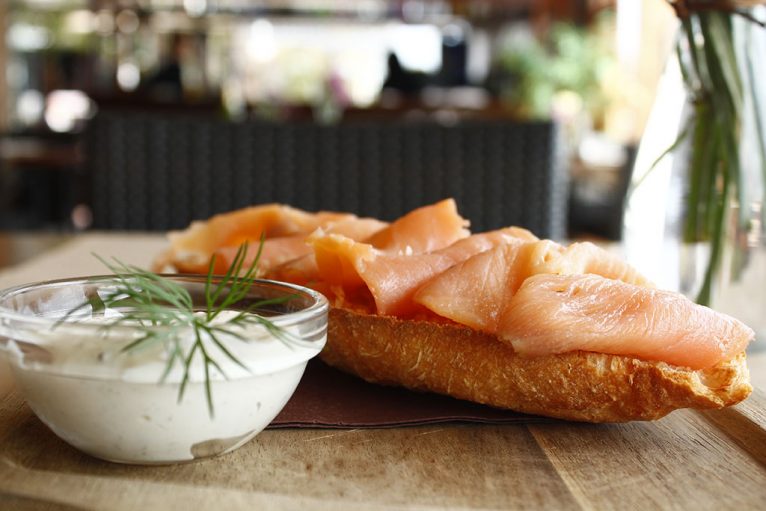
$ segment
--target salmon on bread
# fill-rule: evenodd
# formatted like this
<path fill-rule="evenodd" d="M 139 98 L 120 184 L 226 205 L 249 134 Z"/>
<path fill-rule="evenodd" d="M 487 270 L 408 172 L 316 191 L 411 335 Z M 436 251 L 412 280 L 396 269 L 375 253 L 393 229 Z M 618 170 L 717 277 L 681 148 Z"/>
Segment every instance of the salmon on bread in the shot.
<path fill-rule="evenodd" d="M 743 351 L 754 337 L 754 332 L 740 321 L 693 302 L 681 294 L 638 286 L 594 275 L 563 275 L 541 274 L 527 278 L 502 312 L 497 332 L 500 339 L 511 344 L 516 352 L 527 357 L 575 351 L 584 351 L 629 356 L 644 360 L 657 361 L 694 369 L 703 369 L 731 359 Z"/>

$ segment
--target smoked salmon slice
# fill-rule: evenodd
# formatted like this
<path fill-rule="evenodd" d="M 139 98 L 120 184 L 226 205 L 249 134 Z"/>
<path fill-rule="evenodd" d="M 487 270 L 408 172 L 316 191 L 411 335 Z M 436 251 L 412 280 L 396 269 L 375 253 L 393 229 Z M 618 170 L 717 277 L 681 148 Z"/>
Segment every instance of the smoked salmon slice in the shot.
<path fill-rule="evenodd" d="M 265 277 L 270 279 L 279 280 L 295 284 L 313 287 L 312 283 L 319 281 L 319 274 L 315 258 L 313 253 L 313 249 L 309 248 L 312 252 L 304 256 L 286 262 L 271 269 L 265 273 Z"/>
<path fill-rule="evenodd" d="M 302 234 L 307 235 L 319 227 L 341 220 L 355 218 L 353 214 L 328 212 L 311 213 L 284 205 L 274 204 L 265 204 L 216 215 L 205 221 L 195 221 L 185 230 L 168 233 L 173 255 L 173 262 L 181 272 L 206 272 L 210 258 L 217 249 L 227 246 L 238 246 L 244 242 L 258 242 L 263 234 L 268 238 L 290 236 Z"/>
<path fill-rule="evenodd" d="M 361 258 L 355 267 L 361 279 L 370 290 L 375 301 L 378 313 L 384 315 L 393 315 L 401 317 L 408 317 L 423 309 L 412 300 L 414 295 L 420 287 L 447 269 L 475 255 L 499 245 L 520 245 L 526 243 L 525 239 L 528 231 L 512 227 L 510 228 L 478 234 L 457 241 L 449 246 L 437 251 L 417 255 L 379 254 L 370 258 Z"/>
<path fill-rule="evenodd" d="M 305 235 L 290 236 L 264 239 L 258 264 L 258 277 L 269 273 L 273 268 L 311 253 L 313 249 L 307 244 Z M 229 246 L 216 250 L 215 255 L 214 272 L 218 274 L 224 274 L 232 264 L 240 247 Z M 253 263 L 258 253 L 260 242 L 251 242 L 248 246 L 248 251 L 244 260 L 243 268 L 249 268 Z"/>
<path fill-rule="evenodd" d="M 390 226 L 387 222 L 372 218 L 362 218 L 354 217 L 352 218 L 344 219 L 330 222 L 320 228 L 324 234 L 338 234 L 356 241 L 365 241 L 375 234 Z M 313 235 L 319 235 L 318 232 Z"/>
<path fill-rule="evenodd" d="M 469 223 L 458 214 L 455 199 L 446 199 L 436 203 L 416 209 L 399 218 L 384 229 L 371 236 L 366 242 L 378 249 L 388 252 L 407 254 L 414 254 L 433 251 L 450 245 L 459 239 L 467 237 L 470 233 L 467 228 Z"/>
<path fill-rule="evenodd" d="M 542 273 L 563 274 L 576 274 L 593 273 L 609 278 L 649 287 L 654 286 L 637 271 L 614 255 L 590 243 L 576 243 L 565 248 L 549 240 L 543 240 L 521 245 L 503 245 L 474 256 L 433 278 L 416 293 L 414 301 L 439 315 L 478 330 L 495 333 L 500 315 L 505 305 L 529 276 Z"/>
<path fill-rule="evenodd" d="M 313 253 L 313 249 L 307 242 L 307 235 L 297 235 L 288 237 L 270 238 L 265 239 L 259 264 L 259 276 L 290 282 L 301 285 L 317 279 L 317 268 Z M 386 227 L 388 223 L 372 218 L 361 218 L 353 217 L 327 223 L 324 227 L 319 227 L 313 235 L 318 236 L 329 234 L 339 234 L 349 239 L 358 241 L 369 238 L 373 234 Z M 224 272 L 232 263 L 239 247 L 225 247 L 216 250 L 216 263 L 214 268 L 217 273 Z M 250 242 L 244 266 L 249 267 L 258 252 L 259 242 Z"/>
<path fill-rule="evenodd" d="M 526 278 L 534 274 L 547 271 L 551 261 L 559 256 L 563 249 L 560 245 L 548 240 L 525 242 L 520 240 L 520 243 L 506 243 L 471 257 L 436 276 L 418 290 L 414 297 L 414 301 L 441 316 L 476 329 L 492 333 L 496 331 L 500 313 L 505 304 L 518 289 Z"/>
<path fill-rule="evenodd" d="M 446 247 L 458 240 L 468 236 L 467 221 L 458 215 L 456 205 L 453 199 L 446 199 L 435 204 L 419 208 L 398 219 L 361 242 L 331 231 L 318 230 L 307 239 L 313 249 L 318 275 L 328 283 L 349 288 L 365 284 L 358 272 L 366 263 L 381 254 L 413 255 Z M 519 230 L 518 235 L 532 235 L 527 230 Z"/>
<path fill-rule="evenodd" d="M 317 230 L 307 239 L 313 250 L 313 254 L 286 263 L 274 269 L 270 276 L 278 279 L 303 285 L 321 280 L 334 287 L 349 289 L 363 285 L 357 268 L 362 261 L 374 258 L 378 253 L 415 254 L 446 247 L 470 234 L 466 228 L 468 222 L 459 215 L 453 199 L 446 199 L 437 203 L 419 208 L 388 224 L 376 220 L 366 219 L 367 223 L 354 224 L 349 220 L 336 221 L 328 227 Z M 517 228 L 516 236 L 534 236 L 528 231 Z"/>
<path fill-rule="evenodd" d="M 371 244 L 359 242 L 338 234 L 321 234 L 321 235 L 309 237 L 309 243 L 313 249 L 314 259 L 318 273 L 323 281 L 346 288 L 358 287 L 364 284 L 359 272 L 359 268 L 363 267 L 364 263 L 377 257 L 382 252 L 374 248 Z"/>
<path fill-rule="evenodd" d="M 569 274 L 583 274 L 590 273 L 632 284 L 650 287 L 655 287 L 652 283 L 626 262 L 616 255 L 589 242 L 572 243 L 562 252 L 560 256 L 551 261 L 546 273 Z"/>
<path fill-rule="evenodd" d="M 594 275 L 562 275 L 540 274 L 527 278 L 502 312 L 498 328 L 498 337 L 510 343 L 517 352 L 523 355 L 536 356 L 569 352 L 578 350 L 619 355 L 664 362 L 693 369 L 704 369 L 731 358 L 743 351 L 754 336 L 754 331 L 735 319 L 694 303 L 680 294 L 638 286 Z"/>

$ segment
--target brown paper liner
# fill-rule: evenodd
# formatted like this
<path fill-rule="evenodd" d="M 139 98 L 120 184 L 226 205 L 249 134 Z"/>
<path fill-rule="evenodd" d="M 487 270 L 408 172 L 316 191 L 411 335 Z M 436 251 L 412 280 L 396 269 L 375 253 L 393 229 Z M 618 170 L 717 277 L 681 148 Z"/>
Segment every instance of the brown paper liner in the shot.
<path fill-rule="evenodd" d="M 452 422 L 463 423 L 508 424 L 553 421 L 551 419 L 504 410 L 436 394 L 415 392 L 403 388 L 375 385 L 330 367 L 317 358 L 309 362 L 305 373 L 296 391 L 286 406 L 268 428 L 328 428 L 333 429 L 356 428 L 387 428 Z"/>

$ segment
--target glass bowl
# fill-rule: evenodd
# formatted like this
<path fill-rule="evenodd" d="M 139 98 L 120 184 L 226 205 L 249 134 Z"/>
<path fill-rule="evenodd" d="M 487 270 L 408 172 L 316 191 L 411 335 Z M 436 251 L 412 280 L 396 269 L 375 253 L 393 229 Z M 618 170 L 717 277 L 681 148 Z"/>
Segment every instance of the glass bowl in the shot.
<path fill-rule="evenodd" d="M 232 327 L 216 336 L 221 345 L 216 345 L 211 338 L 203 338 L 202 349 L 192 350 L 196 338 L 191 328 L 154 327 L 151 332 L 162 334 L 164 340 L 139 347 L 128 347 L 147 333 L 146 326 L 112 323 L 125 311 L 97 306 L 115 287 L 115 276 L 99 276 L 31 284 L 0 291 L 0 351 L 6 355 L 17 385 L 33 411 L 53 432 L 71 445 L 95 457 L 122 463 L 161 464 L 192 460 L 230 452 L 253 438 L 272 421 L 293 394 L 309 360 L 320 352 L 326 341 L 328 302 L 321 294 L 303 287 L 263 280 L 256 281 L 243 301 L 237 303 L 241 309 L 263 299 L 283 298 L 288 301 L 264 306 L 256 311 L 287 335 L 275 336 L 272 331 L 257 324 Z M 188 290 L 195 310 L 205 310 L 205 276 L 164 275 Z M 75 313 L 67 316 L 68 311 L 90 302 Z M 204 355 L 216 364 L 206 364 Z"/>

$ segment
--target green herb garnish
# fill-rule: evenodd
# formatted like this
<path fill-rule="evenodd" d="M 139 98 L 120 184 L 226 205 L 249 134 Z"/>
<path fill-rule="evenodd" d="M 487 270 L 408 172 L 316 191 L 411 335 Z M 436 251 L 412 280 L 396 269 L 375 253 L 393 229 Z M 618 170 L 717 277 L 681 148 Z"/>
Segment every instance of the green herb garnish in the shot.
<path fill-rule="evenodd" d="M 123 348 L 122 353 L 132 352 L 160 344 L 167 350 L 169 358 L 159 382 L 163 384 L 177 363 L 181 365 L 183 373 L 178 395 L 179 403 L 183 398 L 195 357 L 203 357 L 206 396 L 210 417 L 215 416 L 211 388 L 211 368 L 215 368 L 223 377 L 228 378 L 221 366 L 211 354 L 211 348 L 215 347 L 229 360 L 245 370 L 250 371 L 227 347 L 222 336 L 231 336 L 243 341 L 248 341 L 238 329 L 259 324 L 276 338 L 291 348 L 299 340 L 256 311 L 263 308 L 284 303 L 296 297 L 292 295 L 259 300 L 242 306 L 256 280 L 257 267 L 263 248 L 262 238 L 253 264 L 246 268 L 247 244 L 241 244 L 228 271 L 221 277 L 214 275 L 215 255 L 211 258 L 204 289 L 205 306 L 195 309 L 192 297 L 187 289 L 178 283 L 159 275 L 119 261 L 113 258 L 111 262 L 95 256 L 115 274 L 114 289 L 104 296 L 94 293 L 82 304 L 68 313 L 61 321 L 65 321 L 78 312 L 90 307 L 93 312 L 109 309 L 119 310 L 120 316 L 106 323 L 103 327 L 126 326 L 141 329 L 140 337 Z M 179 333 L 190 330 L 194 342 L 186 352 L 179 340 Z M 227 320 L 214 322 L 222 312 L 234 308 L 239 312 Z"/>
<path fill-rule="evenodd" d="M 748 248 L 737 236 L 737 231 L 747 233 L 766 219 L 766 210 L 756 210 L 751 205 L 762 203 L 766 197 L 763 190 L 750 183 L 766 180 L 766 121 L 757 91 L 761 87 L 758 64 L 752 60 L 751 49 L 756 43 L 757 30 L 766 29 L 766 21 L 754 17 L 752 7 L 754 2 L 737 1 L 721 2 L 710 0 L 670 1 L 681 20 L 680 33 L 676 46 L 677 58 L 693 109 L 676 139 L 633 186 L 637 188 L 665 156 L 688 144 L 689 151 L 686 201 L 681 240 L 685 243 L 709 243 L 710 250 L 705 266 L 704 278 L 696 297 L 697 303 L 711 305 L 714 284 L 723 267 L 725 245 L 730 242 L 734 252 L 731 263 L 731 272 L 734 280 L 739 279 L 747 257 L 743 252 Z M 730 211 L 738 211 L 737 217 L 729 219 Z"/>

